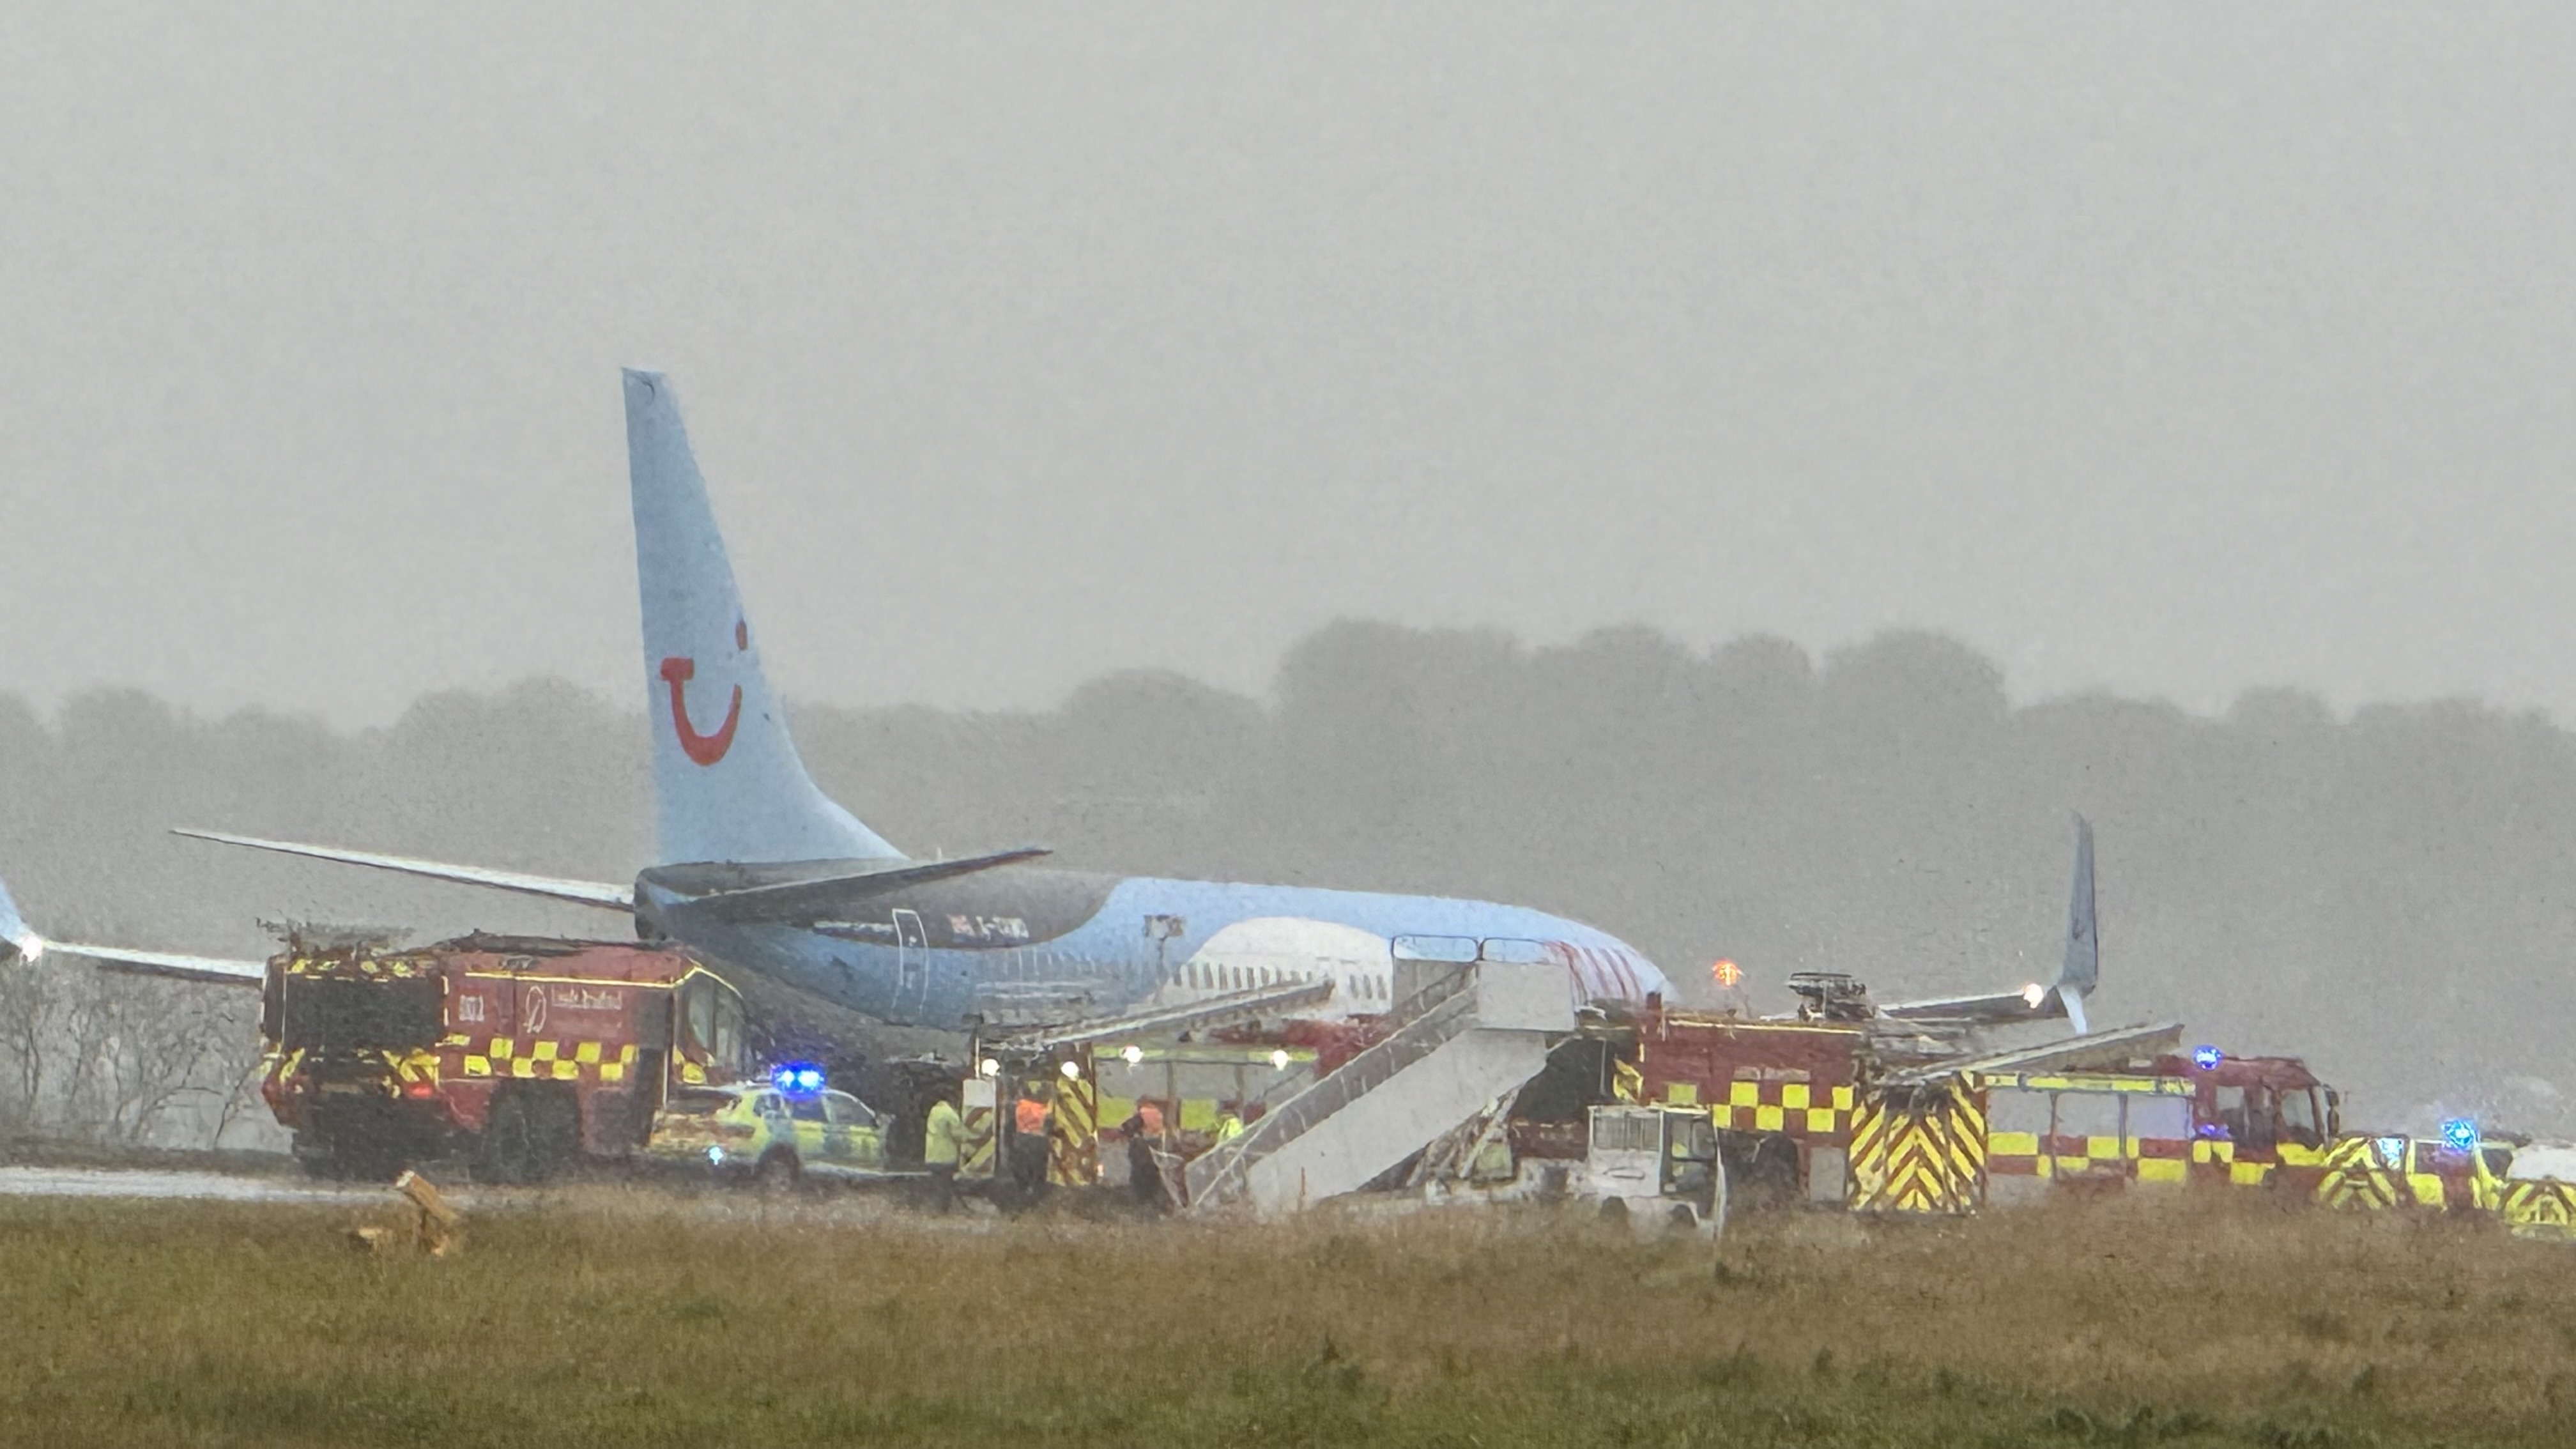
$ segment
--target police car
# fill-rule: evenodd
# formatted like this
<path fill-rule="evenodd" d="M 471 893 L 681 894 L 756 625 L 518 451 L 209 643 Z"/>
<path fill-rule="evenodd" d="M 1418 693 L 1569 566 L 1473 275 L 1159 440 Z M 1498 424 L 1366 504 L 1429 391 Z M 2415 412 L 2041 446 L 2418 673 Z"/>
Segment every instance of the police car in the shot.
<path fill-rule="evenodd" d="M 700 1167 L 726 1179 L 747 1179 L 771 1186 L 792 1185 L 808 1172 L 834 1177 L 873 1178 L 897 1175 L 886 1172 L 883 1118 L 853 1095 L 824 1087 L 820 1070 L 793 1065 L 775 1070 L 769 1080 L 674 1092 L 656 1115 L 645 1152 L 648 1158 L 667 1164 Z"/>

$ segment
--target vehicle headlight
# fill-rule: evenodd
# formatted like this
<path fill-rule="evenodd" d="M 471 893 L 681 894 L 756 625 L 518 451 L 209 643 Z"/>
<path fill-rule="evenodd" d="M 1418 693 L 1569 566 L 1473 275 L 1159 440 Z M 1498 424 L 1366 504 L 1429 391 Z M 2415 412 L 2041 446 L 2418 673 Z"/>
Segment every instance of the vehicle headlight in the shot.
<path fill-rule="evenodd" d="M 720 1166 L 724 1163 L 726 1156 L 725 1149 L 720 1145 L 710 1145 L 706 1150 L 706 1156 L 712 1166 Z"/>

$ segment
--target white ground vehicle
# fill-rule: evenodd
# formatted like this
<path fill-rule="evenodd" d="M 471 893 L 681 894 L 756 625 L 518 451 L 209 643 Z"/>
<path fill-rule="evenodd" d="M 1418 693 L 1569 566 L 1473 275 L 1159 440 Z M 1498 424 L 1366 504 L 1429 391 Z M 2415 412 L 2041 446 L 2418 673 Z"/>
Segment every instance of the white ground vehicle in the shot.
<path fill-rule="evenodd" d="M 1623 1217 L 1642 1233 L 1685 1226 L 1712 1238 L 1722 1231 L 1726 1209 L 1726 1186 L 1716 1130 L 1704 1109 L 1649 1106 L 1597 1106 L 1590 1110 L 1589 1145 L 1581 1178 L 1568 1186 L 1578 1198 L 1598 1203 L 1603 1214 Z"/>

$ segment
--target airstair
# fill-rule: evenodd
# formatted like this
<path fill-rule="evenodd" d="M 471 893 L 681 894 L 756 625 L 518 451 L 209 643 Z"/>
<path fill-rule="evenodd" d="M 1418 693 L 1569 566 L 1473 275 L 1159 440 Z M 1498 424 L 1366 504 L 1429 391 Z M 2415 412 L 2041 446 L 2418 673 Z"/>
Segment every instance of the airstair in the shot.
<path fill-rule="evenodd" d="M 1189 1162 L 1181 1175 L 1182 1201 L 1194 1213 L 1243 1203 L 1264 1214 L 1287 1212 L 1357 1189 L 1484 1112 L 1544 1069 L 1553 1040 L 1573 1030 L 1575 1017 L 1562 965 L 1476 961 L 1435 977 L 1389 1015 L 1390 1034 L 1251 1123 L 1243 1132 Z"/>

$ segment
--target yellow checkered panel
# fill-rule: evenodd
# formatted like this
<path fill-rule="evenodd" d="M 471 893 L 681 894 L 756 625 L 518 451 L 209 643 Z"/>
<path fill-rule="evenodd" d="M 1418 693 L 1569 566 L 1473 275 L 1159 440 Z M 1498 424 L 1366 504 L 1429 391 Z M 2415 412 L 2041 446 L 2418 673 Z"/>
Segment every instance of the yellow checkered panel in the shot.
<path fill-rule="evenodd" d="M 1767 1083 L 1740 1080 L 1730 1083 L 1726 1101 L 1709 1107 L 1713 1124 L 1721 1130 L 1781 1133 L 1803 1138 L 1839 1138 L 1854 1126 L 1856 1089 L 1848 1085 L 1825 1087 L 1799 1082 Z M 1673 1105 L 1691 1105 L 1698 1095 L 1694 1089 L 1689 1102 L 1679 1099 L 1679 1083 L 1667 1092 L 1676 1096 Z"/>
<path fill-rule="evenodd" d="M 461 1075 L 470 1078 L 504 1077 L 525 1080 L 579 1081 L 587 1077 L 609 1086 L 629 1081 L 639 1050 L 630 1042 L 611 1048 L 604 1042 L 549 1039 L 530 1041 L 496 1036 L 476 1049 L 469 1041 L 460 1056 Z"/>

